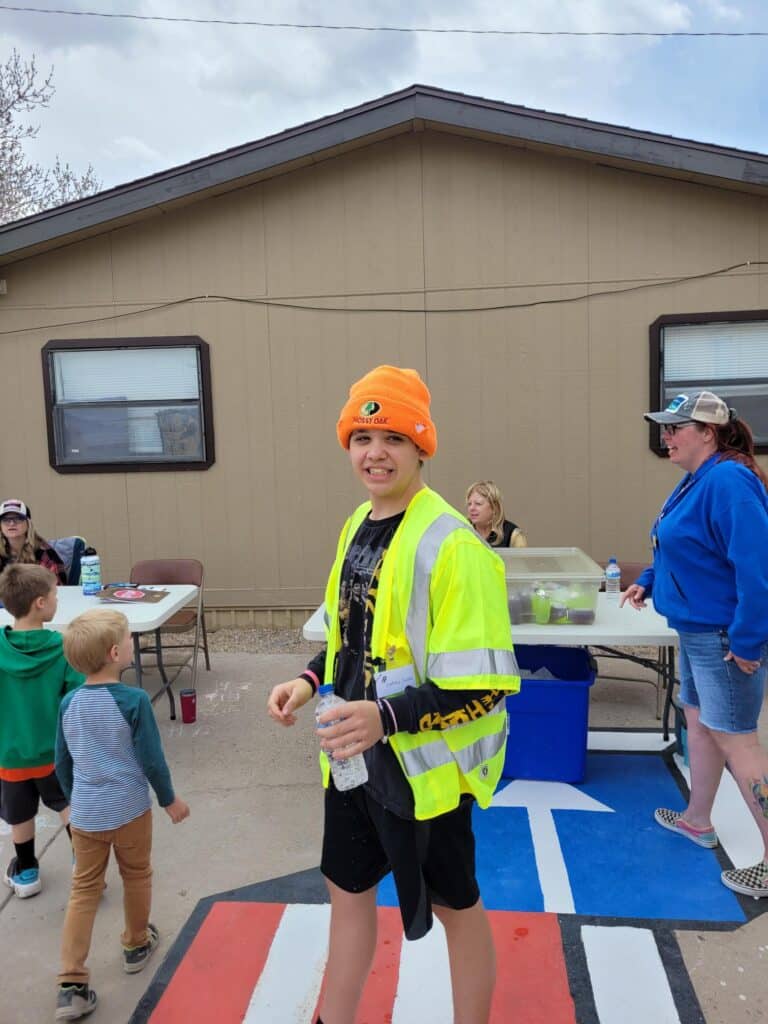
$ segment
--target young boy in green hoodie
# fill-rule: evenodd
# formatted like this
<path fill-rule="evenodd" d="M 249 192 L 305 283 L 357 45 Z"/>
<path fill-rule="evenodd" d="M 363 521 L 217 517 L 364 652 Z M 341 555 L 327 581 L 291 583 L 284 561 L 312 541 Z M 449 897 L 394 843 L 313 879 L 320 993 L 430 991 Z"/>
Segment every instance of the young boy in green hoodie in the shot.
<path fill-rule="evenodd" d="M 47 568 L 30 564 L 11 564 L 0 574 L 0 599 L 14 618 L 14 626 L 0 629 L 0 817 L 11 826 L 15 853 L 4 874 L 4 881 L 19 898 L 28 898 L 41 892 L 39 866 L 35 854 L 35 818 L 40 802 L 58 812 L 69 833 L 69 806 L 54 771 L 54 752 L 59 705 L 63 696 L 83 683 L 84 676 L 70 667 L 64 656 L 61 634 L 44 629 L 44 623 L 53 620 L 57 606 L 57 580 Z"/>

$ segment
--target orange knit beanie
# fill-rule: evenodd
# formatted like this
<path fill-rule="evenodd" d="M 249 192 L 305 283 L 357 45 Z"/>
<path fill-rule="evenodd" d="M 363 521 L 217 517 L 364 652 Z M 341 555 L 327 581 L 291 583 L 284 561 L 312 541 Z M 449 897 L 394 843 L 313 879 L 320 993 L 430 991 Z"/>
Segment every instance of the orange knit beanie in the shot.
<path fill-rule="evenodd" d="M 351 386 L 348 400 L 342 410 L 337 425 L 337 436 L 343 448 L 348 449 L 351 432 L 362 429 L 379 429 L 388 430 L 405 435 L 428 457 L 434 456 L 437 446 L 436 428 L 430 417 L 430 392 L 416 370 L 383 365 L 371 371 Z"/>

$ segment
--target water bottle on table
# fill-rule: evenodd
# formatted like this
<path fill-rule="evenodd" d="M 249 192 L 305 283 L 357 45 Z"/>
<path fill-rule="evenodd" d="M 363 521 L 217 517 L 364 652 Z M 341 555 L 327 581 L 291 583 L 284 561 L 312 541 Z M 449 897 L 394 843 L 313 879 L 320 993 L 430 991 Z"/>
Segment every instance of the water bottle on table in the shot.
<path fill-rule="evenodd" d="M 101 580 L 101 571 L 100 558 L 94 548 L 86 548 L 81 560 L 81 579 L 82 593 L 85 595 L 94 595 L 99 593 L 102 587 Z"/>
<path fill-rule="evenodd" d="M 363 755 L 360 753 L 348 758 L 337 760 L 329 754 L 328 757 L 335 788 L 340 791 L 350 790 L 364 784 L 368 779 L 368 773 Z M 316 718 L 331 708 L 347 703 L 342 698 L 334 694 L 332 684 L 324 684 L 319 687 L 318 694 L 319 698 L 316 707 Z M 322 723 L 321 728 L 336 724 L 336 721 Z"/>
<path fill-rule="evenodd" d="M 620 597 L 621 587 L 621 570 L 617 563 L 616 558 L 611 556 L 605 569 L 605 591 L 607 600 L 612 603 L 618 603 Z"/>

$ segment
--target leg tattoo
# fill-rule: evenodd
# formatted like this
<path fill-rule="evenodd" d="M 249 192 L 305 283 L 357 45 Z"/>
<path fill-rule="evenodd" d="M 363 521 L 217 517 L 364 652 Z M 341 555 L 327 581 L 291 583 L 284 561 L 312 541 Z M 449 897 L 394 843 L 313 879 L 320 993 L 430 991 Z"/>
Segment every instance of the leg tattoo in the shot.
<path fill-rule="evenodd" d="M 760 808 L 764 817 L 768 818 L 768 775 L 761 780 L 751 780 L 751 788 L 754 799 Z"/>

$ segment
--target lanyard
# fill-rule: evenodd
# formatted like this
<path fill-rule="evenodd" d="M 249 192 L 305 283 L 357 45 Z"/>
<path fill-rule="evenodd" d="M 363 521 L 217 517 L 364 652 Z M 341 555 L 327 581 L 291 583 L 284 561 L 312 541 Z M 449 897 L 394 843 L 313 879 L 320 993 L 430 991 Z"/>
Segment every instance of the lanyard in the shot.
<path fill-rule="evenodd" d="M 651 532 L 651 543 L 654 551 L 659 548 L 658 530 L 662 520 L 679 502 L 698 480 L 715 465 L 714 456 L 712 456 L 693 473 L 689 473 L 679 485 L 666 500 L 654 522 Z"/>

